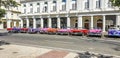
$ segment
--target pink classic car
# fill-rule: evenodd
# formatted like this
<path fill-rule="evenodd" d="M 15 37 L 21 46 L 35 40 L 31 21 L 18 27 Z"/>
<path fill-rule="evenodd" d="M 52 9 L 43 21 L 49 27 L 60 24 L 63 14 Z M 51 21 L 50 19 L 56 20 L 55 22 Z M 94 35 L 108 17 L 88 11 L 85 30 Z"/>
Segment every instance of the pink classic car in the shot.
<path fill-rule="evenodd" d="M 42 34 L 44 34 L 49 33 L 47 32 L 48 28 L 40 28 L 40 31 L 38 31 Z"/>
<path fill-rule="evenodd" d="M 91 29 L 90 31 L 89 29 L 88 35 L 91 36 L 101 36 L 102 34 L 102 30 L 100 29 Z"/>
<path fill-rule="evenodd" d="M 59 34 L 62 35 L 60 34 L 64 35 L 68 35 L 70 33 L 70 29 L 59 29 L 57 32 L 57 34 Z"/>

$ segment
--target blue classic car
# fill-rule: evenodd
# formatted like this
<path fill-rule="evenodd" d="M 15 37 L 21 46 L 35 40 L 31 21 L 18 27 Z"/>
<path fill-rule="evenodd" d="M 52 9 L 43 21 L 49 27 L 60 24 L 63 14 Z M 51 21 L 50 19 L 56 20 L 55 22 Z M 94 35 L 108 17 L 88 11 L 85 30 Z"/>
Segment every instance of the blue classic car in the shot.
<path fill-rule="evenodd" d="M 114 27 L 113 27 L 109 29 L 108 32 L 108 36 L 116 36 L 120 37 L 120 28 Z"/>
<path fill-rule="evenodd" d="M 39 28 L 28 28 L 28 33 L 38 33 L 39 32 Z"/>

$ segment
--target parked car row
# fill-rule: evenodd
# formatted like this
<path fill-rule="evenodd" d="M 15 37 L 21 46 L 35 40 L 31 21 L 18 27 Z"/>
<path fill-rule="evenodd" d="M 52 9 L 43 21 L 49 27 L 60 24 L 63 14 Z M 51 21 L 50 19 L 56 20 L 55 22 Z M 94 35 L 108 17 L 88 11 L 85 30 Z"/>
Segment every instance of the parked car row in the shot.
<path fill-rule="evenodd" d="M 82 35 L 95 36 L 102 36 L 102 29 L 98 29 L 98 28 L 87 30 L 89 29 L 74 29 L 76 28 L 70 29 L 66 29 L 52 28 L 20 28 L 15 27 L 11 28 L 7 28 L 7 31 L 11 33 L 34 33 L 47 34 L 54 34 L 67 35 Z M 119 36 L 120 38 L 120 30 L 119 30 L 115 28 L 110 28 L 108 31 L 108 36 Z"/>

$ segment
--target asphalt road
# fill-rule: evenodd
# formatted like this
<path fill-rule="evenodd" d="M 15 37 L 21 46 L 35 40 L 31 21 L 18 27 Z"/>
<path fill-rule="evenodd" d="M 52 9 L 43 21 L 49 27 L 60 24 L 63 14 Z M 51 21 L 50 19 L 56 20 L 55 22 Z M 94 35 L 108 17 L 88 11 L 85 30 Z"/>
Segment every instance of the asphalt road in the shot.
<path fill-rule="evenodd" d="M 60 49 L 72 51 L 78 52 L 83 51 L 87 51 L 103 54 L 103 53 L 106 54 L 115 55 L 120 56 L 120 41 L 115 41 L 101 40 L 97 40 L 92 38 L 94 37 L 89 38 L 80 36 L 76 36 L 60 35 L 54 35 L 38 34 L 29 34 L 19 33 L 15 33 L 17 34 L 13 34 L 6 36 L 0 36 L 0 40 L 4 40 L 13 44 L 25 45 L 38 47 L 51 48 L 56 49 Z M 99 39 L 101 38 L 96 38 Z"/>

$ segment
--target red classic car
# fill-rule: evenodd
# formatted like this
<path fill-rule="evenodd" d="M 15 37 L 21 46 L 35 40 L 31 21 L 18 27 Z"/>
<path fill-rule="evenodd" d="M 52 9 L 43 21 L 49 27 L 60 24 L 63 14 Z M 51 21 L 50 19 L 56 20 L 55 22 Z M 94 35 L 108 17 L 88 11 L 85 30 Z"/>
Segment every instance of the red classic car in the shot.
<path fill-rule="evenodd" d="M 24 33 L 28 32 L 28 28 L 21 28 L 20 31 L 22 33 Z"/>
<path fill-rule="evenodd" d="M 8 33 L 9 32 L 13 32 L 12 31 L 13 28 L 7 28 Z"/>
<path fill-rule="evenodd" d="M 88 31 L 87 29 L 71 29 L 70 32 L 70 34 L 75 35 L 87 35 Z"/>

